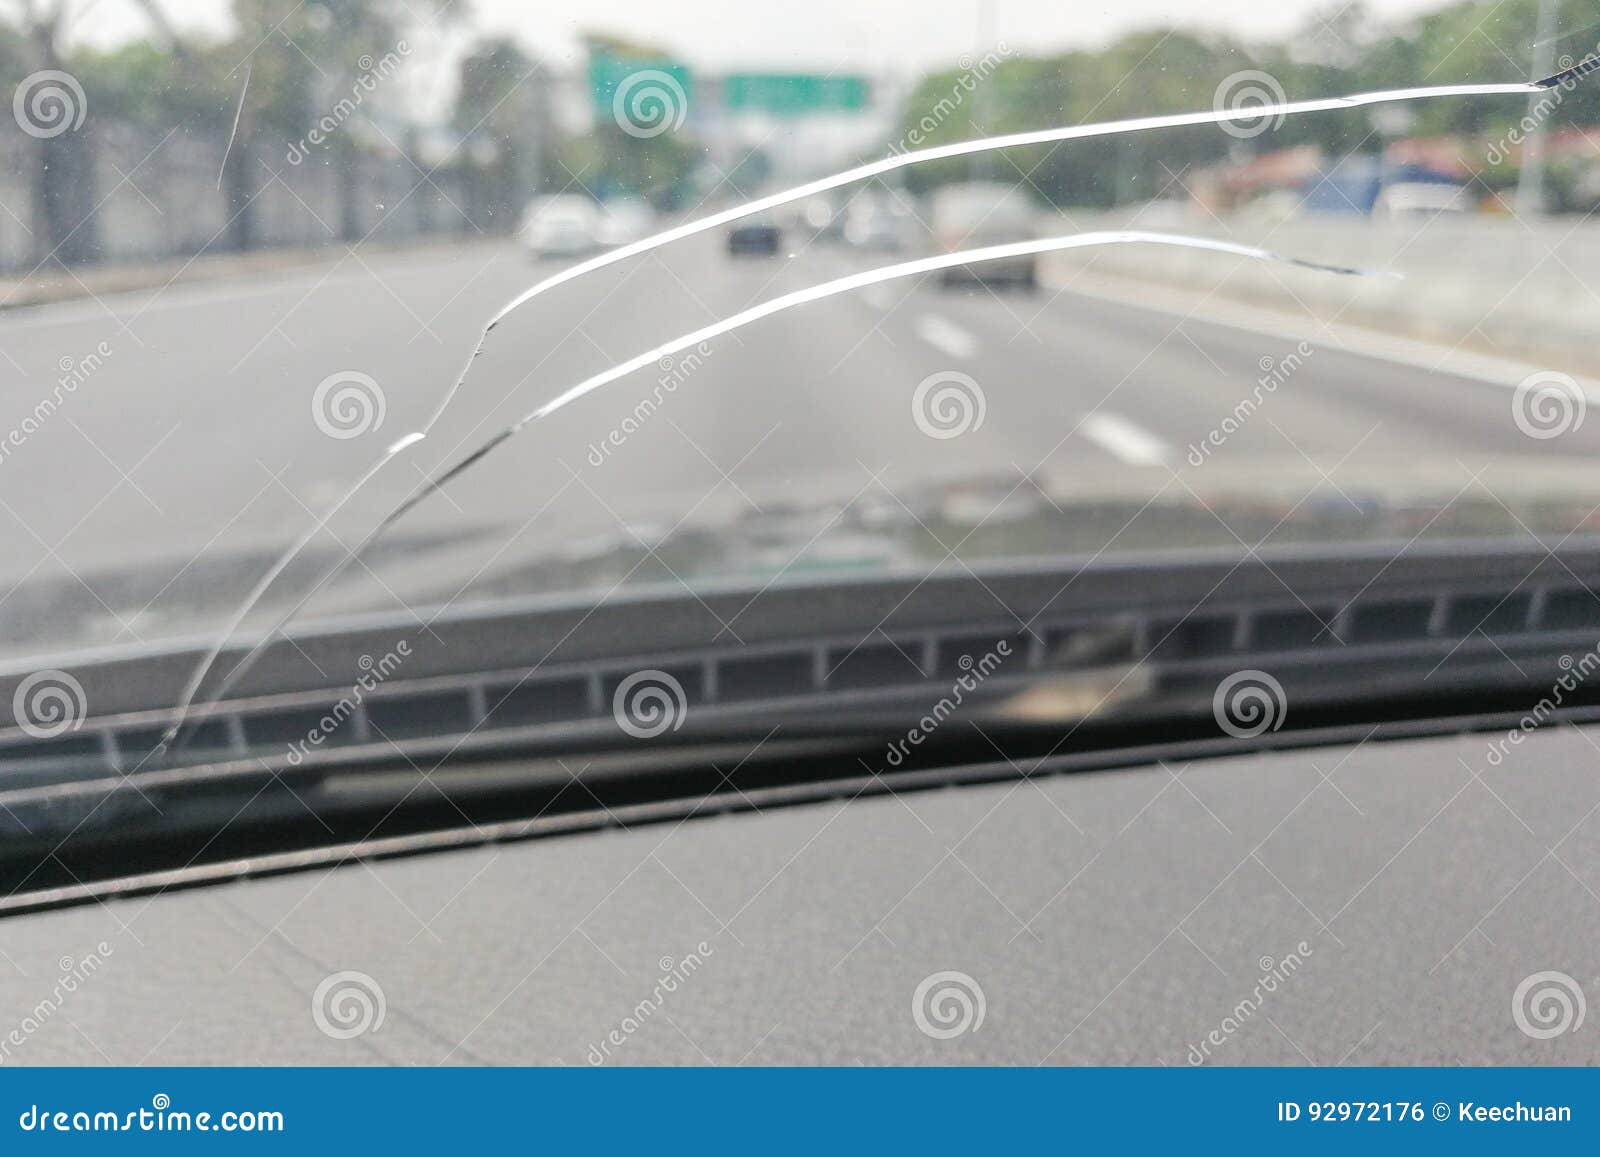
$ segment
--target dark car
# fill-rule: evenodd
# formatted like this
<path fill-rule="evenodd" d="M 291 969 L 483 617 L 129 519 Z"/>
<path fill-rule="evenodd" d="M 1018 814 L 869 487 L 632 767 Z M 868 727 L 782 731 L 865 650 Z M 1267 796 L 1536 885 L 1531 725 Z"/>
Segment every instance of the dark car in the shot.
<path fill-rule="evenodd" d="M 752 254 L 770 256 L 778 252 L 783 232 L 777 223 L 769 219 L 757 217 L 738 222 L 730 228 L 727 237 L 727 248 L 730 255 Z"/>

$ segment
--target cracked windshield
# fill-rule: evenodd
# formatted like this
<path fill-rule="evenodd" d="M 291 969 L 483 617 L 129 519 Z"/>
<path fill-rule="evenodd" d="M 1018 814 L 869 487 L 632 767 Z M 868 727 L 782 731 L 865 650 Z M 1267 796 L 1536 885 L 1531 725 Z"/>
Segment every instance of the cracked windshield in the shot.
<path fill-rule="evenodd" d="M 422 625 L 498 598 L 604 605 L 649 591 L 772 590 L 865 574 L 984 573 L 1030 559 L 1490 537 L 1549 547 L 1594 528 L 1600 421 L 1588 420 L 1600 245 L 1600 87 L 1586 73 L 1599 32 L 1589 6 L 1545 0 L 1069 5 L 1011 0 L 733 7 L 596 0 L 581 6 L 490 0 L 0 0 L 0 73 L 10 115 L 0 134 L 0 629 L 8 666 L 33 671 L 48 657 L 237 645 L 292 623 L 407 614 Z"/>

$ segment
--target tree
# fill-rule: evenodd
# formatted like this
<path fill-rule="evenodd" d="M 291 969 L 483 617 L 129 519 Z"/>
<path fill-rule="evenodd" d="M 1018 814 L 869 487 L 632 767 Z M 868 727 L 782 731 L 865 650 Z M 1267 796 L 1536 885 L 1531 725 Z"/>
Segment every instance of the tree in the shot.
<path fill-rule="evenodd" d="M 255 244 L 254 205 L 268 168 L 261 154 L 261 138 L 268 133 L 293 141 L 303 140 L 322 119 L 357 104 L 358 84 L 364 97 L 374 63 L 394 55 L 417 18 L 404 0 L 233 0 L 236 37 L 223 45 L 187 47 L 187 54 L 208 79 L 211 103 L 207 121 L 228 133 L 237 115 L 237 129 L 225 168 L 231 239 L 234 248 L 250 248 Z M 312 155 L 313 163 L 330 165 L 335 175 L 338 206 L 336 229 L 341 240 L 358 240 L 362 236 L 360 146 L 355 133 L 341 119 L 341 131 L 331 132 Z"/>
<path fill-rule="evenodd" d="M 61 40 L 72 11 L 70 0 L 13 0 L 20 26 L 20 68 L 29 70 L 14 90 L 35 114 L 23 127 L 30 140 L 30 201 L 35 263 L 41 265 L 53 259 L 65 264 L 92 260 L 97 254 L 93 208 L 95 204 L 95 171 L 92 128 L 85 132 L 82 122 L 88 115 L 87 102 L 78 80 L 66 71 Z"/>
<path fill-rule="evenodd" d="M 496 218 L 512 222 L 533 190 L 540 188 L 552 157 L 547 88 L 540 67 L 510 38 L 497 38 L 484 43 L 460 62 L 457 94 L 452 120 L 462 139 L 466 160 L 464 168 L 472 174 L 471 215 L 476 222 Z M 483 164 L 474 159 L 480 155 L 493 156 Z"/>
<path fill-rule="evenodd" d="M 987 134 L 1212 107 L 1225 85 L 1245 70 L 1265 74 L 1287 100 L 1414 86 L 1527 79 L 1540 0 L 1463 0 L 1400 23 L 1380 24 L 1361 6 L 1333 0 L 1282 43 L 1249 46 L 1222 38 L 1158 31 L 1127 35 L 1102 50 L 1006 60 L 980 81 L 990 123 L 977 124 L 971 74 L 948 70 L 924 76 L 907 104 L 900 145 L 939 145 Z M 1354 109 L 1287 118 L 1268 132 L 1241 140 L 1210 128 L 1177 129 L 1014 150 L 990 167 L 998 177 L 1028 181 L 1051 202 L 1103 206 L 1155 195 L 1192 165 L 1312 143 L 1334 158 L 1353 152 L 1379 153 L 1385 142 L 1367 109 Z M 1503 137 L 1529 110 L 1516 98 L 1434 100 L 1409 106 L 1415 134 Z M 1575 84 L 1541 115 L 1549 127 L 1600 125 L 1600 83 Z M 1594 50 L 1593 33 L 1570 2 L 1558 27 L 1557 57 L 1581 58 Z M 916 189 L 967 178 L 970 166 L 964 158 L 910 169 L 906 183 Z M 1578 175 L 1555 170 L 1551 174 L 1558 202 L 1574 208 L 1588 203 Z M 1502 183 L 1513 170 L 1496 171 L 1485 161 L 1485 177 Z"/>
<path fill-rule="evenodd" d="M 922 79 L 908 102 L 900 143 L 913 148 L 1018 131 L 1211 107 L 1221 80 L 1256 64 L 1249 54 L 1230 41 L 1169 32 L 1146 32 L 1123 37 L 1104 50 L 1002 60 L 983 76 L 950 69 Z M 1178 129 L 1009 150 L 987 166 L 997 179 L 1025 183 L 1053 204 L 1109 205 L 1155 197 L 1193 165 L 1222 157 L 1231 138 L 1215 130 Z M 909 169 L 906 183 L 915 190 L 970 178 L 972 166 L 964 157 Z M 979 126 L 974 111 L 981 108 L 986 122 Z"/>

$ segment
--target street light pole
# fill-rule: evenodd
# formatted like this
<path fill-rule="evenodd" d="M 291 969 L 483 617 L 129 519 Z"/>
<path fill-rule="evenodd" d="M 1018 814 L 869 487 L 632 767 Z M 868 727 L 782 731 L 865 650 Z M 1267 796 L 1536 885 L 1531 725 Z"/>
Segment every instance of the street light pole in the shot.
<path fill-rule="evenodd" d="M 1516 214 L 1524 217 L 1541 215 L 1545 210 L 1544 177 L 1546 149 L 1545 125 L 1538 111 L 1540 102 L 1549 99 L 1547 92 L 1529 96 L 1529 121 L 1532 126 L 1523 143 L 1515 205 Z M 1532 62 L 1532 76 L 1536 78 L 1550 75 L 1553 70 L 1555 27 L 1559 0 L 1540 0 Z"/>
<path fill-rule="evenodd" d="M 993 37 L 994 17 L 993 0 L 978 0 L 975 22 L 975 44 L 972 58 L 974 65 L 986 58 Z M 993 82 L 991 77 L 980 77 L 974 110 L 978 135 L 993 135 L 998 133 L 994 120 L 995 105 L 991 89 Z M 992 178 L 994 157 L 992 153 L 985 151 L 974 156 L 970 168 L 973 180 L 986 180 Z"/>

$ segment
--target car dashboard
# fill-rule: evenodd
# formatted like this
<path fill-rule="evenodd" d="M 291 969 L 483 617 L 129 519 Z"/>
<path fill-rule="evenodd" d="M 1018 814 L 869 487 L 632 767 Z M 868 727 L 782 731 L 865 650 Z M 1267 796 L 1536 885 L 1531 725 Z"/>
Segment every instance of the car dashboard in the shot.
<path fill-rule="evenodd" d="M 1600 1037 L 1588 1031 L 1538 1037 L 1521 1030 L 1540 1010 L 1525 984 L 1553 975 L 1588 985 L 1600 943 L 1600 728 L 1551 724 L 1508 746 L 1501 732 L 1390 738 L 1091 771 L 1024 774 L 972 786 L 841 793 L 795 806 L 753 806 L 396 858 L 349 858 L 298 871 L 22 913 L 5 920 L 4 1000 L 26 1023 L 7 1059 L 28 1064 L 1143 1064 L 1590 1064 L 1600 1061 Z M 94 973 L 41 1017 L 36 1007 L 52 981 L 91 964 Z"/>

